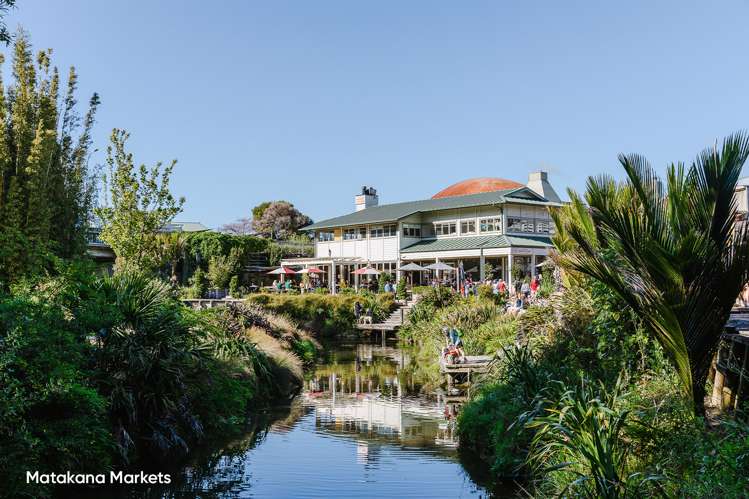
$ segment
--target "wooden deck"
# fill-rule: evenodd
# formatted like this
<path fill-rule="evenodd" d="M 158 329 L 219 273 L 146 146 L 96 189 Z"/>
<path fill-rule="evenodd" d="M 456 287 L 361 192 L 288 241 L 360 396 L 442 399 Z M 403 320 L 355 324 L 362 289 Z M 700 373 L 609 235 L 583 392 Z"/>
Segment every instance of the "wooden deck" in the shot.
<path fill-rule="evenodd" d="M 482 374 L 488 372 L 492 361 L 495 357 L 486 355 L 478 356 L 466 356 L 464 362 L 452 364 L 446 363 L 440 353 L 440 368 L 441 374 L 444 374 L 447 382 L 448 391 L 455 385 L 457 381 L 462 379 L 470 385 L 472 376 L 476 374 Z"/>
<path fill-rule="evenodd" d="M 388 332 L 395 331 L 401 327 L 405 321 L 409 312 L 413 305 L 413 302 L 407 302 L 399 306 L 385 321 L 377 323 L 364 323 L 360 322 L 355 325 L 356 329 L 364 331 L 369 331 Z"/>

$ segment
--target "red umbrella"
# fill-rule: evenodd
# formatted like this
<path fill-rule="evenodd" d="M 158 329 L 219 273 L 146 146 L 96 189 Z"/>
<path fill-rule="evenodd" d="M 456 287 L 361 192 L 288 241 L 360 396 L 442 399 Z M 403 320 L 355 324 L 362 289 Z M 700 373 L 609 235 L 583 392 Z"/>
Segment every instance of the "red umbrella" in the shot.
<path fill-rule="evenodd" d="M 290 268 L 282 266 L 277 269 L 275 269 L 272 271 L 268 272 L 268 274 L 295 274 L 296 272 Z"/>

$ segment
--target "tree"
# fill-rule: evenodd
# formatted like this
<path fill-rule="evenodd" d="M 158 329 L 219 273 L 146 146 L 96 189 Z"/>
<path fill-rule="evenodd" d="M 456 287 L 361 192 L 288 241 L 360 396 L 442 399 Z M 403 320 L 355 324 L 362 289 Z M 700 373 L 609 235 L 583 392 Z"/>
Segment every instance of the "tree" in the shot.
<path fill-rule="evenodd" d="M 261 219 L 264 213 L 267 208 L 273 202 L 269 201 L 266 201 L 259 204 L 252 209 L 253 220 L 257 221 Z"/>
<path fill-rule="evenodd" d="M 12 41 L 12 36 L 8 30 L 5 22 L 3 18 L 5 17 L 10 9 L 15 6 L 16 0 L 0 0 L 0 42 L 8 44 Z"/>
<path fill-rule="evenodd" d="M 225 233 L 235 235 L 250 235 L 254 234 L 253 223 L 251 219 L 247 218 L 240 218 L 235 222 L 227 224 L 221 226 L 220 230 Z"/>
<path fill-rule="evenodd" d="M 292 204 L 285 201 L 277 201 L 272 203 L 264 210 L 261 218 L 254 221 L 254 228 L 259 233 L 274 239 L 281 239 L 286 238 L 296 233 L 301 228 L 312 223 L 312 220 L 295 208 Z"/>
<path fill-rule="evenodd" d="M 58 70 L 51 65 L 51 50 L 40 52 L 34 60 L 27 34 L 20 31 L 15 38 L 12 67 L 13 82 L 6 88 L 0 79 L 0 281 L 11 283 L 26 275 L 39 272 L 49 260 L 50 255 L 69 258 L 83 255 L 86 249 L 85 232 L 89 221 L 94 190 L 88 164 L 92 144 L 91 133 L 99 100 L 97 93 L 91 97 L 88 111 L 83 119 L 76 112 L 77 77 L 74 67 L 70 69 L 64 96 L 60 91 L 61 82 Z M 10 3 L 0 1 L 0 14 Z M 3 37 L 0 27 L 0 42 Z"/>
<path fill-rule="evenodd" d="M 168 264 L 170 268 L 170 275 L 171 281 L 176 283 L 178 281 L 177 268 L 180 260 L 184 258 L 187 245 L 187 239 L 185 233 L 181 232 L 173 232 L 169 233 L 159 233 L 157 236 L 157 243 L 162 264 Z"/>
<path fill-rule="evenodd" d="M 233 248 L 228 255 L 218 255 L 211 258 L 209 262 L 207 275 L 212 286 L 218 289 L 226 289 L 232 276 L 236 273 L 239 268 L 241 257 L 241 253 L 239 248 Z"/>
<path fill-rule="evenodd" d="M 109 168 L 109 178 L 105 180 L 111 197 L 110 204 L 95 210 L 103 225 L 100 238 L 110 245 L 117 257 L 116 266 L 118 271 L 127 268 L 153 272 L 160 262 L 158 245 L 156 239 L 157 233 L 181 211 L 184 203 L 184 198 L 175 199 L 169 189 L 169 182 L 176 160 L 164 168 L 160 161 L 149 169 L 143 164 L 136 169 L 132 153 L 126 152 L 126 143 L 130 135 L 124 130 L 114 129 L 111 136 L 111 143 L 107 149 L 107 161 Z"/>
<path fill-rule="evenodd" d="M 558 231 L 554 241 L 561 252 L 560 263 L 569 269 L 589 276 L 606 285 L 631 307 L 662 346 L 676 368 L 685 393 L 693 399 L 696 413 L 704 411 L 705 383 L 720 336 L 736 297 L 749 278 L 749 236 L 744 222 L 737 222 L 737 208 L 733 195 L 743 165 L 749 154 L 749 140 L 745 134 L 735 134 L 725 139 L 720 149 L 716 146 L 703 151 L 687 170 L 682 164 L 669 166 L 665 186 L 644 158 L 636 154 L 618 157 L 628 177 L 621 185 L 608 176 L 588 178 L 585 202 L 574 192 L 569 190 L 571 203 L 553 214 Z"/>

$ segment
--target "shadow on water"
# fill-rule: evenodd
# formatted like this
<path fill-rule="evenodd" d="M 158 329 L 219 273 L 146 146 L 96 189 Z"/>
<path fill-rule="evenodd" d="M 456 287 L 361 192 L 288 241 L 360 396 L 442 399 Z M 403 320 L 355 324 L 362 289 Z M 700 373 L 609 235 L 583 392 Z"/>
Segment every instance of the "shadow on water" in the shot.
<path fill-rule="evenodd" d="M 304 389 L 289 405 L 255 415 L 240 437 L 222 441 L 214 439 L 208 445 L 194 449 L 187 461 L 176 463 L 169 471 L 162 466 L 152 472 L 168 472 L 172 477 L 171 485 L 137 488 L 117 487 L 106 490 L 106 497 L 462 497 L 514 496 L 515 489 L 492 484 L 486 465 L 473 455 L 458 450 L 454 418 L 459 406 L 439 392 L 423 393 L 428 381 L 420 379 L 410 351 L 393 346 L 350 341 L 326 345 L 325 356 L 306 377 Z"/>

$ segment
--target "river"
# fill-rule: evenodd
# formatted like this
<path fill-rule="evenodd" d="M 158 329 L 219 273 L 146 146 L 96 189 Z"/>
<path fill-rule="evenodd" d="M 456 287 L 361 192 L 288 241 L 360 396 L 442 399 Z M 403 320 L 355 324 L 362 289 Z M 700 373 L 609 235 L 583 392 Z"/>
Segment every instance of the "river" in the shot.
<path fill-rule="evenodd" d="M 454 417 L 457 407 L 429 385 L 429 375 L 422 373 L 409 351 L 388 342 L 386 346 L 364 342 L 342 341 L 325 345 L 324 356 L 307 374 L 303 390 L 290 404 L 258 415 L 242 437 L 198 450 L 172 477 L 174 481 L 168 488 L 148 491 L 146 495 L 153 497 L 346 497 L 450 497 L 489 497 L 485 467 L 473 456 L 458 451 Z"/>

